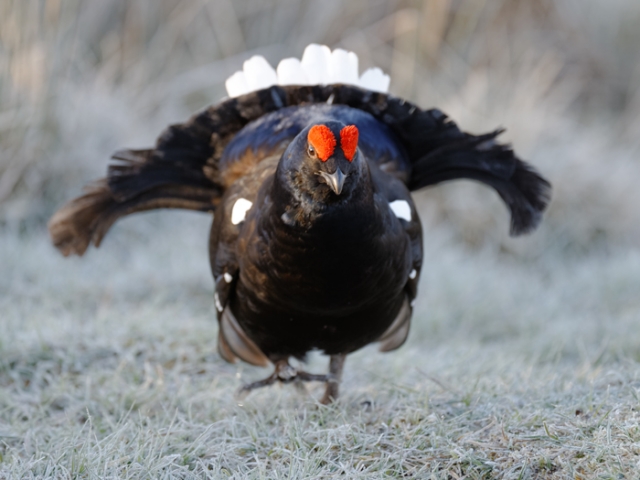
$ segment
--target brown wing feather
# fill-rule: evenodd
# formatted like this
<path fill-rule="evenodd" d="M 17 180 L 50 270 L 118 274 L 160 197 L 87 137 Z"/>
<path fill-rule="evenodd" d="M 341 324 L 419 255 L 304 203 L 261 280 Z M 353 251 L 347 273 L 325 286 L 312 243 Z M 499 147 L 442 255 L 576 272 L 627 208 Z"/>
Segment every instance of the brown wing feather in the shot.
<path fill-rule="evenodd" d="M 512 233 L 526 232 L 536 225 L 549 200 L 550 185 L 532 169 L 515 157 L 511 150 L 493 141 L 498 132 L 482 136 L 474 136 L 463 132 L 439 110 L 423 110 L 415 105 L 393 96 L 340 84 L 324 86 L 275 86 L 224 101 L 197 114 L 185 123 L 171 126 L 159 137 L 155 148 L 146 150 L 125 150 L 113 156 L 117 163 L 109 167 L 108 176 L 89 189 L 85 195 L 72 201 L 59 210 L 50 221 L 49 227 L 54 244 L 66 255 L 73 253 L 82 255 L 91 241 L 97 246 L 109 227 L 120 217 L 136 212 L 157 208 L 183 208 L 199 210 L 212 210 L 228 186 L 248 170 L 242 168 L 227 175 L 219 169 L 222 152 L 234 135 L 248 123 L 267 113 L 289 106 L 316 103 L 342 104 L 365 111 L 390 127 L 397 134 L 415 167 L 408 186 L 412 189 L 455 178 L 470 178 L 486 183 L 496 189 L 512 211 Z"/>

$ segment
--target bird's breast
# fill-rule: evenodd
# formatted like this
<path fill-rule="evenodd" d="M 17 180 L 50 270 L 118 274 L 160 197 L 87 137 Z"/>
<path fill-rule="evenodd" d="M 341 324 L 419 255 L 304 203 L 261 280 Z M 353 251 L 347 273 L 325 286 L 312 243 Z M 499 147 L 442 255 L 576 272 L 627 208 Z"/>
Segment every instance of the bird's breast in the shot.
<path fill-rule="evenodd" d="M 253 229 L 254 237 L 248 243 L 246 254 L 241 261 L 241 282 L 254 293 L 257 299 L 284 310 L 293 310 L 323 315 L 345 315 L 386 299 L 395 299 L 403 289 L 409 267 L 408 244 L 406 236 L 402 230 L 388 231 L 372 206 L 370 211 L 359 211 L 323 221 L 319 221 L 310 229 L 297 229 L 275 219 L 260 228 Z"/>
<path fill-rule="evenodd" d="M 373 206 L 319 220 L 308 230 L 288 225 L 277 215 L 249 218 L 242 240 L 244 254 L 239 258 L 240 274 L 231 306 L 240 325 L 269 358 L 291 355 L 300 357 L 315 347 L 330 354 L 351 352 L 377 339 L 389 326 L 397 314 L 404 300 L 404 291 L 411 264 L 408 238 L 398 223 L 391 225 Z"/>

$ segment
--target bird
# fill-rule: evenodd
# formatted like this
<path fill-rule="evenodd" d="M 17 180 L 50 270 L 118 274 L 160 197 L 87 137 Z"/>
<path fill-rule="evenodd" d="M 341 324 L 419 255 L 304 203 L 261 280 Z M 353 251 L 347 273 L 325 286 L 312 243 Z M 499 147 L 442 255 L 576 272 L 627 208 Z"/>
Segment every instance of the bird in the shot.
<path fill-rule="evenodd" d="M 97 248 L 113 223 L 123 216 L 152 209 L 175 207 L 214 214 L 209 241 L 209 258 L 215 286 L 214 301 L 219 326 L 217 350 L 226 362 L 242 361 L 257 366 L 274 366 L 272 375 L 241 387 L 241 394 L 275 383 L 325 382 L 322 404 L 336 400 L 347 355 L 374 342 L 383 353 L 399 348 L 408 337 L 421 271 L 436 252 L 423 253 L 423 229 L 411 192 L 446 181 L 467 178 L 494 188 L 511 212 L 510 235 L 527 234 L 537 227 L 551 198 L 551 184 L 530 165 L 518 158 L 510 147 L 495 140 L 503 129 L 477 135 L 464 132 L 438 108 L 425 109 L 388 93 L 389 79 L 380 69 L 370 69 L 359 76 L 355 53 L 313 44 L 306 47 L 302 60 L 284 59 L 276 71 L 259 55 L 246 61 L 243 69 L 227 79 L 228 98 L 198 113 L 184 123 L 171 125 L 161 134 L 153 148 L 116 151 L 106 177 L 87 186 L 84 194 L 58 209 L 48 224 L 53 244 L 65 255 L 83 255 L 91 243 Z M 309 352 L 317 350 L 329 356 L 328 374 L 313 374 L 291 364 L 292 358 L 304 361 Z"/>

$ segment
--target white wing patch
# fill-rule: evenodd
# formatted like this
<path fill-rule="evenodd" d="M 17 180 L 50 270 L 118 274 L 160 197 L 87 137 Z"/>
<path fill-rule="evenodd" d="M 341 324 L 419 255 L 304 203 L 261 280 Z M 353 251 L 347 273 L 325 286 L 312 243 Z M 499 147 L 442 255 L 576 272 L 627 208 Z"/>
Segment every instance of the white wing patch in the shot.
<path fill-rule="evenodd" d="M 406 220 L 408 222 L 410 222 L 412 218 L 411 213 L 411 209 L 407 201 L 403 200 L 396 200 L 388 204 L 396 217 Z"/>
<path fill-rule="evenodd" d="M 371 68 L 365 71 L 362 75 L 358 76 L 358 58 L 355 53 L 341 49 L 336 49 L 332 52 L 326 45 L 310 44 L 305 49 L 301 60 L 294 58 L 288 58 L 281 60 L 276 70 L 270 65 L 264 57 L 257 55 L 244 62 L 242 71 L 238 71 L 226 80 L 225 84 L 229 97 L 235 97 L 274 85 L 324 85 L 338 83 L 354 85 L 370 90 L 386 93 L 389 87 L 390 79 L 380 68 Z"/>
<path fill-rule="evenodd" d="M 253 203 L 243 198 L 239 198 L 235 203 L 232 209 L 231 220 L 232 224 L 236 225 L 240 223 L 245 219 L 247 211 L 252 207 Z"/>
<path fill-rule="evenodd" d="M 223 307 L 220 301 L 219 297 L 217 293 L 214 294 L 214 299 L 216 307 L 219 312 L 221 312 L 223 311 Z"/>
<path fill-rule="evenodd" d="M 223 276 L 226 283 L 231 283 L 233 279 L 232 275 L 228 274 L 230 273 L 225 272 Z"/>

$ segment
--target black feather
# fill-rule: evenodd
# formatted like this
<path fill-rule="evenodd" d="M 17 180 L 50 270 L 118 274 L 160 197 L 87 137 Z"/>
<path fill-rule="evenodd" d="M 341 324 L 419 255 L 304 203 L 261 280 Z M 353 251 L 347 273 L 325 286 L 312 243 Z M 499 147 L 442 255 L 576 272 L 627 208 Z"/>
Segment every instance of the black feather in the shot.
<path fill-rule="evenodd" d="M 272 87 L 222 102 L 199 113 L 185 123 L 166 128 L 153 149 L 117 151 L 106 178 L 91 186 L 84 195 L 68 203 L 52 217 L 49 226 L 53 242 L 64 254 L 83 254 L 91 242 L 97 247 L 112 224 L 122 216 L 155 208 L 181 208 L 215 212 L 209 245 L 210 259 L 216 286 L 215 302 L 220 324 L 218 349 L 225 360 L 233 362 L 238 358 L 255 365 L 276 364 L 275 373 L 253 387 L 280 381 L 307 380 L 319 377 L 289 368 L 289 357 L 302 358 L 315 348 L 333 356 L 324 401 L 334 400 L 345 355 L 372 342 L 380 342 L 383 352 L 400 347 L 407 337 L 423 259 L 422 228 L 410 191 L 461 177 L 478 181 L 495 189 L 511 211 L 511 234 L 526 233 L 537 226 L 550 198 L 550 184 L 506 146 L 495 142 L 500 130 L 477 136 L 463 132 L 439 110 L 425 110 L 395 97 L 346 85 Z M 309 133 L 318 123 L 329 129 L 337 147 L 320 161 L 309 147 Z M 360 131 L 357 154 L 347 156 L 340 136 L 346 125 L 355 125 Z"/>
<path fill-rule="evenodd" d="M 396 138 L 391 140 L 405 151 L 413 170 L 407 183 L 411 190 L 458 178 L 466 178 L 483 182 L 496 190 L 512 212 L 511 234 L 527 233 L 537 226 L 550 198 L 551 185 L 531 167 L 517 158 L 509 148 L 493 141 L 500 131 L 477 136 L 464 133 L 438 109 L 423 110 L 411 103 L 387 94 L 365 90 L 358 87 L 338 84 L 323 86 L 275 86 L 224 101 L 197 114 L 183 124 L 172 125 L 162 133 L 153 149 L 119 151 L 114 156 L 115 164 L 109 166 L 108 175 L 99 188 L 73 201 L 52 219 L 50 226 L 56 245 L 66 245 L 67 253 L 82 254 L 91 238 L 97 245 L 112 223 L 121 216 L 151 208 L 184 208 L 210 211 L 218 204 L 226 187 L 222 175 L 220 162 L 225 148 L 243 127 L 268 113 L 289 107 L 329 102 L 333 105 L 345 105 L 368 113 L 388 127 Z M 70 250 L 69 244 L 80 246 Z"/>

